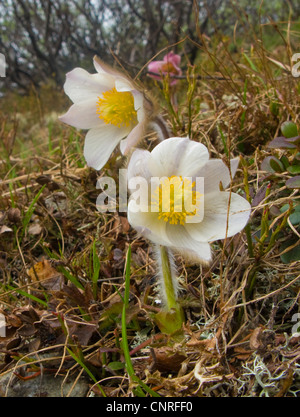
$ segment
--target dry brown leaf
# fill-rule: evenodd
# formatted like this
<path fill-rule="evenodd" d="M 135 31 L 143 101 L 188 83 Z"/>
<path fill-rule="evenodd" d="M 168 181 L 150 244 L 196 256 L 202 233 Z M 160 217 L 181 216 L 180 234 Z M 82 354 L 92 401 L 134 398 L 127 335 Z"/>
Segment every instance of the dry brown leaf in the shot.
<path fill-rule="evenodd" d="M 186 355 L 182 352 L 174 350 L 172 347 L 164 346 L 159 348 L 154 348 L 152 351 L 152 364 L 150 365 L 155 365 L 156 369 L 161 372 L 166 372 L 170 371 L 179 372 L 182 362 L 186 359 Z"/>
<path fill-rule="evenodd" d="M 276 65 L 287 72 L 290 73 L 292 70 L 290 66 L 272 58 L 267 56 L 267 60 L 268 59 Z"/>
<path fill-rule="evenodd" d="M 32 235 L 38 235 L 42 232 L 42 228 L 39 222 L 35 222 L 31 224 L 28 228 L 28 233 Z"/>
<path fill-rule="evenodd" d="M 263 330 L 263 328 L 262 327 L 258 327 L 254 329 L 249 340 L 250 348 L 254 350 L 257 350 L 261 345 L 261 334 Z"/>
<path fill-rule="evenodd" d="M 52 267 L 49 261 L 45 259 L 32 266 L 27 272 L 32 282 L 40 282 L 42 286 L 51 291 L 58 291 L 62 288 L 63 282 L 63 277 L 56 269 Z"/>
<path fill-rule="evenodd" d="M 40 311 L 36 309 L 31 306 L 27 306 L 25 307 L 17 308 L 14 310 L 14 314 L 22 320 L 22 322 L 31 323 L 33 323 L 39 320 L 40 319 L 41 311 Z"/>
<path fill-rule="evenodd" d="M 80 323 L 76 324 L 72 330 L 72 336 L 75 336 L 77 340 L 81 346 L 88 346 L 90 341 L 90 340 L 97 330 L 98 326 L 94 323 L 85 323 L 79 324 Z"/>
<path fill-rule="evenodd" d="M 33 265 L 34 266 L 27 271 L 27 272 L 32 281 L 41 281 L 49 278 L 59 274 L 55 269 L 51 266 L 49 261 L 45 259 L 43 259 L 43 260 Z"/>
<path fill-rule="evenodd" d="M 2 234 L 8 232 L 12 232 L 13 230 L 9 227 L 5 225 L 2 225 L 0 229 L 0 234 Z"/>
<path fill-rule="evenodd" d="M 27 347 L 29 352 L 36 352 L 39 348 L 41 344 L 41 340 L 40 337 L 37 337 L 35 338 L 28 343 Z"/>
<path fill-rule="evenodd" d="M 123 233 L 125 234 L 129 232 L 130 228 L 130 226 L 126 217 L 118 216 L 116 216 L 115 219 L 113 227 L 113 232 L 117 234 L 118 235 L 119 233 Z"/>
<path fill-rule="evenodd" d="M 12 313 L 9 314 L 5 316 L 7 317 L 5 317 L 7 325 L 11 325 L 13 327 L 21 327 L 23 323 L 21 319 L 14 314 Z"/>
<path fill-rule="evenodd" d="M 63 284 L 61 288 L 61 290 L 53 292 L 55 298 L 62 300 L 67 300 L 70 305 L 74 305 L 83 307 L 87 309 L 89 306 L 89 302 L 86 298 L 85 296 L 75 285 L 71 284 L 69 285 Z"/>
<path fill-rule="evenodd" d="M 130 225 L 127 219 L 127 217 L 124 217 L 120 216 L 119 218 L 120 220 L 122 233 L 128 233 L 130 229 Z"/>
<path fill-rule="evenodd" d="M 242 360 L 246 360 L 252 355 L 253 351 L 251 349 L 251 351 L 242 347 L 238 347 L 238 346 L 234 348 L 235 356 L 237 359 Z"/>
<path fill-rule="evenodd" d="M 33 336 L 36 333 L 37 329 L 33 326 L 35 325 L 28 323 L 24 323 L 18 330 L 18 334 L 23 337 L 29 337 Z"/>

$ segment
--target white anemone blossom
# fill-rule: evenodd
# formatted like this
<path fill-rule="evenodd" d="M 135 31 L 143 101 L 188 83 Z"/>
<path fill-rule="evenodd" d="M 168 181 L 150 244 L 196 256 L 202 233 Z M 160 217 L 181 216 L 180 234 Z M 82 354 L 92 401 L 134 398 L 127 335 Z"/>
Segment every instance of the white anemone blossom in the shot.
<path fill-rule="evenodd" d="M 149 115 L 152 111 L 152 104 L 136 86 L 133 82 L 116 70 L 108 66 L 95 57 L 93 61 L 96 73 L 92 74 L 81 68 L 76 68 L 67 73 L 64 88 L 65 92 L 73 102 L 67 113 L 60 117 L 60 121 L 80 129 L 88 129 L 85 139 L 84 154 L 87 164 L 99 171 L 103 167 L 116 147 L 120 143 L 121 152 L 126 155 L 130 148 L 135 146 L 142 137 Z"/>
<path fill-rule="evenodd" d="M 230 237 L 241 231 L 247 223 L 250 215 L 251 207 L 247 200 L 235 193 L 228 191 L 223 191 L 230 183 L 231 178 L 235 175 L 239 162 L 238 158 L 231 160 L 230 171 L 221 159 L 209 159 L 209 154 L 207 149 L 204 145 L 186 138 L 173 137 L 165 140 L 158 144 L 151 152 L 139 149 L 133 152 L 128 167 L 128 185 L 136 178 L 144 178 L 149 186 L 146 196 L 147 201 L 138 205 L 139 210 L 132 191 L 128 206 L 128 220 L 132 227 L 144 237 L 157 244 L 166 246 L 180 253 L 192 261 L 207 263 L 211 260 L 211 253 L 210 242 Z M 163 209 L 164 198 L 161 189 L 165 180 L 176 179 L 169 193 L 170 203 L 167 210 Z M 182 196 L 186 191 L 192 198 L 194 211 L 185 208 Z M 203 178 L 203 192 L 199 193 L 195 188 L 195 182 L 196 178 Z M 199 213 L 197 222 L 188 222 L 189 216 L 197 214 L 197 207 L 202 207 L 203 213 Z M 160 186 L 153 189 L 152 178 L 160 178 Z M 178 208 L 178 203 L 182 203 L 180 211 Z"/>

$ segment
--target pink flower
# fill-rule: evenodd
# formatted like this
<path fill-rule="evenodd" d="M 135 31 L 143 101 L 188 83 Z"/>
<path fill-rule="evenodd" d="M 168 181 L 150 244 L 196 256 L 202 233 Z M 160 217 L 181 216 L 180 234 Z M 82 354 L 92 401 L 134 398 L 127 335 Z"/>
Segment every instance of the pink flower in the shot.
<path fill-rule="evenodd" d="M 174 85 L 177 84 L 178 80 L 174 78 L 172 80 L 172 76 L 181 76 L 182 72 L 179 66 L 180 65 L 181 57 L 173 52 L 170 52 L 166 55 L 165 55 L 162 61 L 155 61 L 151 62 L 148 66 L 149 76 L 153 78 L 161 81 L 164 76 L 169 75 L 171 79 L 170 81 L 170 85 Z M 160 75 L 155 75 L 150 73 L 162 74 Z"/>

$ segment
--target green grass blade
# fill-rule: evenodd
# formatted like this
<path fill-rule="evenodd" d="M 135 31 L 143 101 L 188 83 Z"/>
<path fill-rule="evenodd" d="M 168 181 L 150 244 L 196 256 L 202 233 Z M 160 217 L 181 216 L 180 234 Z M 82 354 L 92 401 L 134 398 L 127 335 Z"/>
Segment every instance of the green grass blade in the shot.
<path fill-rule="evenodd" d="M 32 300 L 37 302 L 47 308 L 48 306 L 47 302 L 27 292 L 9 285 L 7 287 L 11 290 L 18 293 L 19 294 L 23 296 L 31 299 Z"/>
<path fill-rule="evenodd" d="M 223 132 L 220 126 L 218 125 L 217 127 L 220 134 L 224 149 L 224 151 L 227 157 L 229 156 L 228 148 L 227 146 L 227 142 Z"/>
<path fill-rule="evenodd" d="M 262 83 L 266 88 L 266 85 L 263 79 L 258 75 L 260 71 L 257 68 L 253 62 L 246 54 L 247 53 L 243 53 L 243 55 L 246 60 L 250 66 L 253 71 L 257 73 L 257 75 L 256 73 L 258 79 L 262 82 Z"/>
<path fill-rule="evenodd" d="M 27 227 L 35 209 L 35 205 L 44 189 L 46 186 L 46 184 L 44 184 L 41 188 L 37 194 L 34 198 L 27 211 L 23 219 L 22 223 L 23 227 L 21 235 L 19 239 L 19 241 L 20 243 L 25 233 L 25 231 Z"/>
<path fill-rule="evenodd" d="M 60 273 L 61 271 L 63 275 L 78 288 L 82 290 L 84 290 L 84 289 L 83 285 L 79 282 L 75 276 L 71 274 L 68 270 L 61 266 L 57 268 Z"/>
<path fill-rule="evenodd" d="M 149 394 L 154 397 L 159 397 L 161 396 L 152 390 L 142 381 L 136 376 L 133 367 L 129 350 L 127 334 L 126 317 L 126 311 L 128 307 L 129 301 L 130 279 L 131 254 L 131 246 L 129 246 L 127 253 L 126 261 L 125 278 L 125 286 L 124 301 L 122 313 L 122 346 L 125 359 L 126 367 L 128 374 L 133 382 L 139 384 L 135 391 L 136 395 L 140 397 L 145 397 L 145 394 L 141 388 L 142 388 Z"/>
<path fill-rule="evenodd" d="M 100 261 L 97 253 L 96 246 L 96 240 L 94 240 L 92 247 L 92 269 L 93 267 L 92 279 L 93 293 L 95 300 L 97 297 L 97 286 L 99 277 L 100 269 Z"/>
<path fill-rule="evenodd" d="M 126 319 L 126 311 L 128 306 L 129 300 L 130 275 L 131 253 L 131 246 L 129 246 L 127 253 L 126 261 L 125 280 L 125 286 L 124 301 L 122 313 L 122 343 L 126 366 L 129 375 L 131 378 L 134 374 L 134 370 L 132 364 L 128 345 Z"/>
<path fill-rule="evenodd" d="M 101 392 L 104 398 L 106 395 L 103 389 L 98 383 L 98 381 L 86 365 L 82 362 L 80 358 L 77 357 L 71 349 L 67 347 L 67 349 L 69 353 L 73 358 L 86 372 L 95 383 Z"/>
<path fill-rule="evenodd" d="M 130 244 L 127 253 L 126 261 L 125 278 L 125 286 L 124 301 L 122 313 L 122 345 L 126 366 L 127 372 L 132 381 L 137 380 L 135 374 L 130 355 L 128 343 L 127 333 L 126 318 L 126 312 L 129 302 L 130 277 L 131 255 L 131 247 Z M 137 396 L 142 397 L 146 397 L 140 386 L 138 386 L 136 390 Z"/>
<path fill-rule="evenodd" d="M 137 382 L 143 389 L 153 397 L 161 397 L 161 396 L 150 388 L 142 381 L 136 376 L 135 375 L 132 377 L 133 381 Z"/>

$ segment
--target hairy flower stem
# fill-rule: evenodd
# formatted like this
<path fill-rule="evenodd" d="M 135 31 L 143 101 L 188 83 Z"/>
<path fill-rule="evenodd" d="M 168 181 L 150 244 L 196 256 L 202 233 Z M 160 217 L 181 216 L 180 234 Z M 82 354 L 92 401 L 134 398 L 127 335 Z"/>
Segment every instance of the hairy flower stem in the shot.
<path fill-rule="evenodd" d="M 155 316 L 155 320 L 158 326 L 163 333 L 180 335 L 180 330 L 185 319 L 183 310 L 177 300 L 178 286 L 178 280 L 171 250 L 161 245 L 156 245 L 156 256 L 159 268 L 158 269 L 159 288 L 163 303 L 162 309 Z"/>
<path fill-rule="evenodd" d="M 152 127 L 154 128 L 158 135 L 160 141 L 161 141 L 170 137 L 171 135 L 169 128 L 166 122 L 161 115 L 156 115 L 152 122 Z"/>
<path fill-rule="evenodd" d="M 161 268 L 161 278 L 162 278 L 160 283 L 164 297 L 167 310 L 171 310 L 172 308 L 176 309 L 178 305 L 176 301 L 176 289 L 174 284 L 174 280 L 176 280 L 176 277 L 172 277 L 172 273 L 174 273 L 173 268 L 171 264 L 170 255 L 166 247 L 160 246 L 159 250 L 161 262 L 160 264 Z"/>

